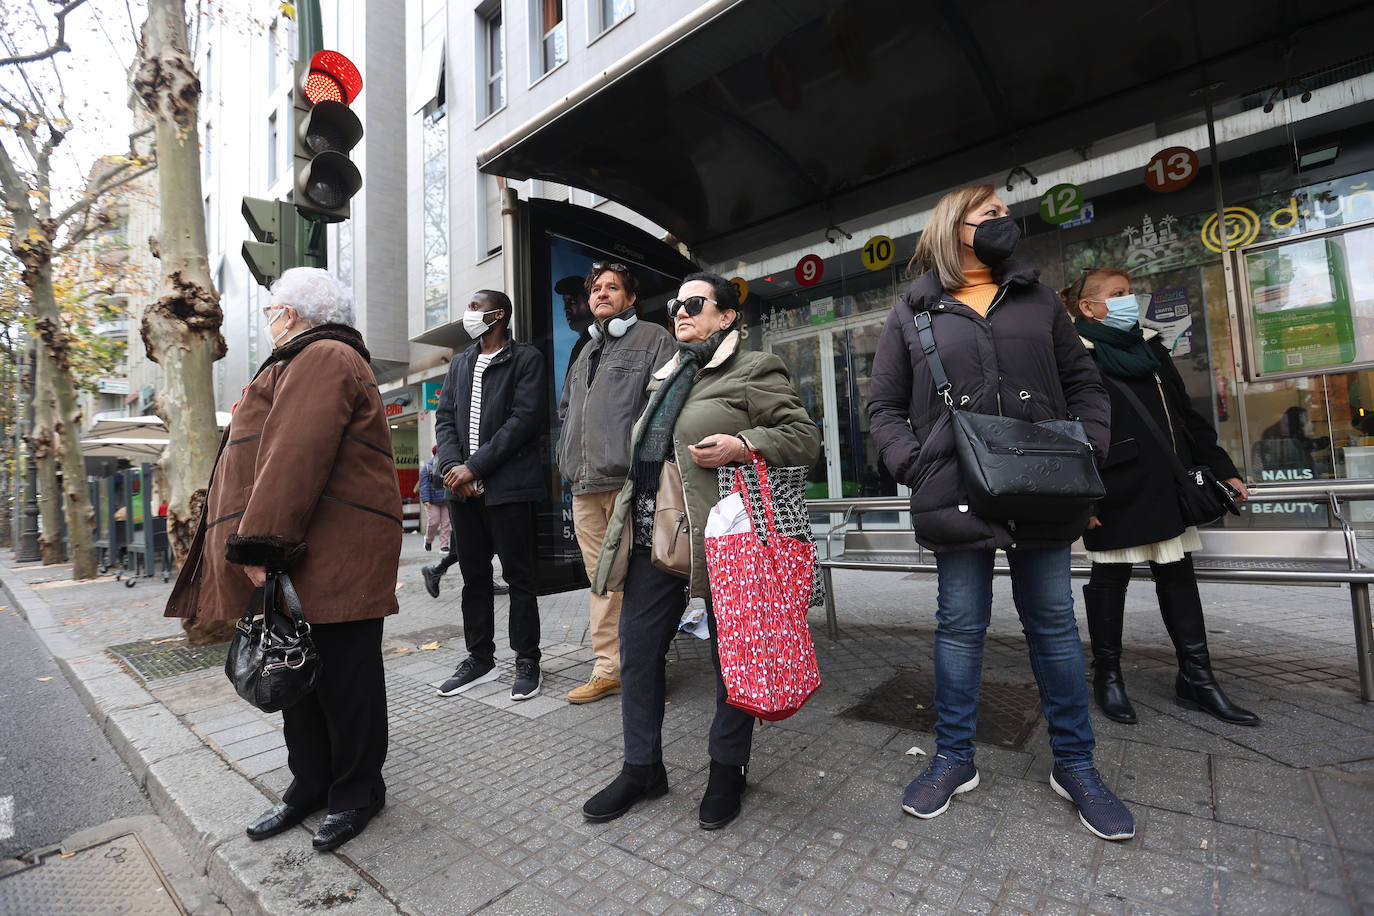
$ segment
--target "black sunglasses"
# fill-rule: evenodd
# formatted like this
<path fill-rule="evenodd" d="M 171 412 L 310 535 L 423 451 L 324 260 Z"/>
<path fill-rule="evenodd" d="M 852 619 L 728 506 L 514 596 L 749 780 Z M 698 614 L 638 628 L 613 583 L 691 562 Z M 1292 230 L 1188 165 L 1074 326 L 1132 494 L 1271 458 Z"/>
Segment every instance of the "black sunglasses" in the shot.
<path fill-rule="evenodd" d="M 1078 288 L 1078 294 L 1070 297 L 1070 304 L 1075 303 L 1082 298 L 1087 279 L 1091 273 L 1098 269 L 1096 267 L 1088 266 L 1082 268 L 1081 276 L 1077 284 Z M 1070 290 L 1073 290 L 1071 285 Z"/>
<path fill-rule="evenodd" d="M 599 261 L 592 264 L 592 271 L 612 271 L 623 274 L 627 274 L 631 271 L 625 264 L 617 262 Z"/>
<path fill-rule="evenodd" d="M 688 316 L 695 317 L 700 315 L 706 303 L 716 304 L 718 300 L 703 296 L 693 296 L 680 300 L 675 298 L 668 301 L 666 305 L 669 317 L 675 320 L 680 310 L 685 310 Z"/>

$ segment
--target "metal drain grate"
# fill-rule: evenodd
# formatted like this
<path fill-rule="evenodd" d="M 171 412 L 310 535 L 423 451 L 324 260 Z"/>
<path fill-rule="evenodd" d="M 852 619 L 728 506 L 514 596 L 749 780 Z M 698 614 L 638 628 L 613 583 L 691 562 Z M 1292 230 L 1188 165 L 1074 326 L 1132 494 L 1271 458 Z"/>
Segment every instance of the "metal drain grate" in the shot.
<path fill-rule="evenodd" d="M 933 704 L 934 688 L 933 673 L 912 669 L 904 669 L 864 697 L 859 703 L 842 713 L 842 717 L 882 724 L 906 730 L 933 731 L 936 715 Z M 981 687 L 976 741 L 1012 749 L 1020 749 L 1034 730 L 1041 717 L 1039 695 L 1034 684 L 1000 682 L 984 677 Z"/>
<path fill-rule="evenodd" d="M 199 647 L 188 646 L 184 637 L 173 637 L 165 640 L 133 642 L 109 647 L 107 651 L 128 666 L 145 682 L 201 670 L 222 667 L 226 661 L 228 643 Z"/>
<path fill-rule="evenodd" d="M 133 913 L 150 916 L 183 914 L 187 911 L 164 881 L 161 873 L 136 835 L 130 834 L 65 855 L 55 852 L 41 858 L 35 865 L 12 872 L 0 878 L 0 912 L 29 914 L 33 916 L 63 916 L 74 913 Z"/>

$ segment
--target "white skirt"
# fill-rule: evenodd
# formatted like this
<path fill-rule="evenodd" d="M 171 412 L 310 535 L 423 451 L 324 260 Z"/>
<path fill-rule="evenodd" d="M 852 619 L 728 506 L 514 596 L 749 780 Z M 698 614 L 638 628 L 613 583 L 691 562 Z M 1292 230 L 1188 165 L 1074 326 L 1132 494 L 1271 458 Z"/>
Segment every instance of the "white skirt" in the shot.
<path fill-rule="evenodd" d="M 1201 549 L 1202 543 L 1196 527 L 1190 525 L 1180 535 L 1160 542 L 1121 549 L 1102 551 L 1085 551 L 1090 562 L 1110 564 L 1151 562 L 1161 564 L 1173 563 L 1182 560 L 1186 553 Z"/>

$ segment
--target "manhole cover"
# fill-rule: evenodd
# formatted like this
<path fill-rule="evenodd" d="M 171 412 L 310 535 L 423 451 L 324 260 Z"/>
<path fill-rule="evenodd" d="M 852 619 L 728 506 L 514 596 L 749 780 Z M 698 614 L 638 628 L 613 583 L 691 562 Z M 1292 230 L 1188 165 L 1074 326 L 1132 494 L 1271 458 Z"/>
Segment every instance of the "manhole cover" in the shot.
<path fill-rule="evenodd" d="M 935 722 L 933 674 L 913 669 L 904 669 L 870 693 L 856 705 L 842 713 L 843 717 L 887 725 L 905 730 L 932 731 Z M 1039 696 L 1034 684 L 1000 682 L 984 677 L 981 687 L 976 741 L 1012 749 L 1021 748 L 1036 726 L 1041 716 Z"/>
<path fill-rule="evenodd" d="M 0 913 L 20 913 L 36 916 L 82 913 L 143 914 L 184 914 L 186 910 L 163 880 L 160 872 L 136 835 L 128 834 L 64 855 L 56 851 L 39 859 L 36 865 L 0 877 Z"/>
<path fill-rule="evenodd" d="M 201 647 L 192 647 L 187 644 L 184 637 L 173 637 L 166 640 L 142 641 L 123 644 L 109 647 L 108 651 L 131 668 L 145 682 L 200 670 L 222 667 L 226 661 L 228 643 Z"/>

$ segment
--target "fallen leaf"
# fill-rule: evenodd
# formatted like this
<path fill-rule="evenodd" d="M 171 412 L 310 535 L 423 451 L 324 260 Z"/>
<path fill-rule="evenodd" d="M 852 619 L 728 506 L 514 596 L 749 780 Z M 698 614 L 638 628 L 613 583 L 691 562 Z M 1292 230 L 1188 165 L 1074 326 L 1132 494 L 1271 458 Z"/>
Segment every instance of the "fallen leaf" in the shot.
<path fill-rule="evenodd" d="M 1204 850 L 1208 848 L 1208 839 L 1202 839 L 1199 845 L 1199 848 Z"/>
<path fill-rule="evenodd" d="M 41 677 L 37 678 L 38 681 L 43 682 L 51 681 L 53 679 L 50 675 L 46 677 Z"/>
<path fill-rule="evenodd" d="M 423 651 L 429 651 L 436 650 L 440 647 L 440 643 L 437 640 L 420 646 L 419 649 Z"/>
<path fill-rule="evenodd" d="M 913 746 L 907 750 L 904 755 L 913 756 L 928 756 L 927 752 L 918 746 Z"/>
<path fill-rule="evenodd" d="M 402 654 L 406 653 L 410 651 L 410 647 L 400 647 L 392 650 L 393 654 Z"/>

